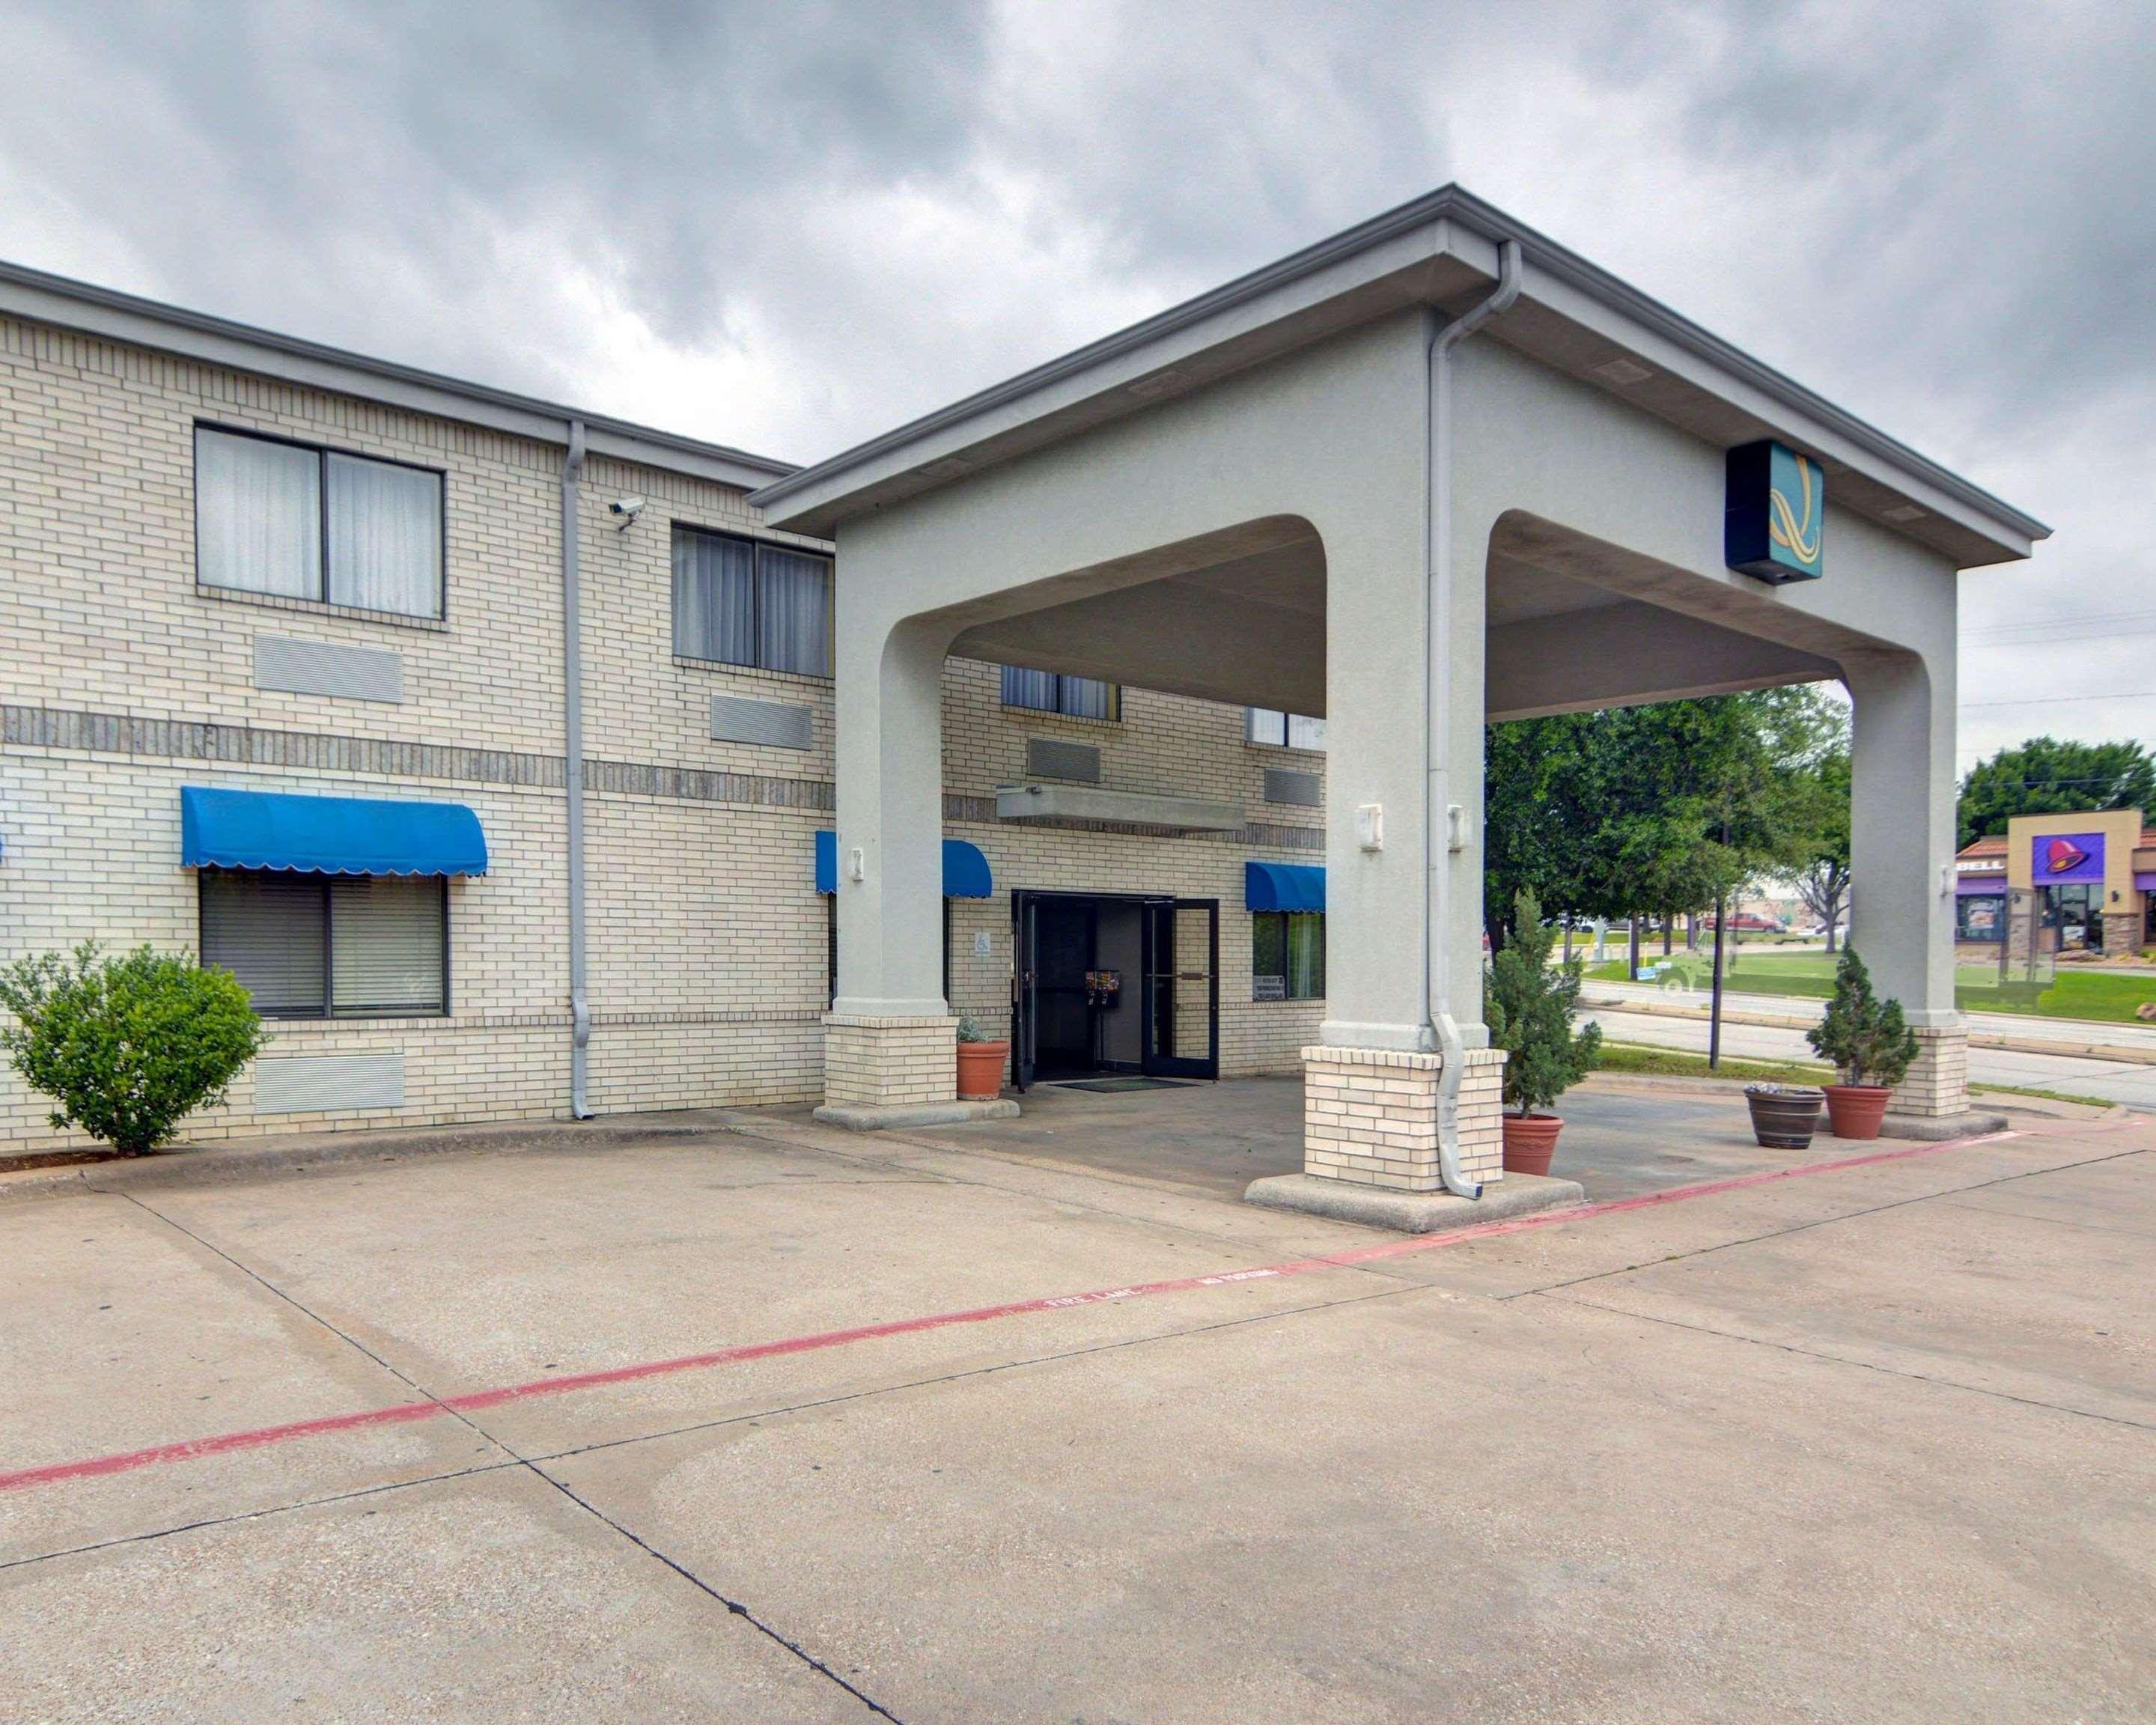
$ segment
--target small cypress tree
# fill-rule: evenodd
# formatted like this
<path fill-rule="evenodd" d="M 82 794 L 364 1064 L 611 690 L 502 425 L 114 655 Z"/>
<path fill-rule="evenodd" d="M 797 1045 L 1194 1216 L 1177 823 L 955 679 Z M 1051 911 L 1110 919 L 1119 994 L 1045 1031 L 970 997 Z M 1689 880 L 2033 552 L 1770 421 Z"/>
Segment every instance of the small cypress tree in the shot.
<path fill-rule="evenodd" d="M 1517 896 L 1512 936 L 1492 962 L 1485 1003 L 1492 1045 L 1508 1053 L 1503 1082 L 1503 1102 L 1523 1116 L 1548 1106 L 1593 1069 L 1603 1040 L 1599 1025 L 1573 1033 L 1571 1017 L 1580 993 L 1584 962 L 1576 956 L 1553 968 L 1550 963 L 1557 932 L 1543 924 L 1538 900 L 1531 890 L 1522 889 Z"/>
<path fill-rule="evenodd" d="M 1845 947 L 1838 960 L 1835 992 L 1820 1025 L 1806 1033 L 1807 1040 L 1819 1055 L 1835 1065 L 1850 1086 L 1876 1085 L 1890 1088 L 1902 1081 L 1917 1056 L 1917 1043 L 1897 1000 L 1877 999 L 1866 966 L 1854 947 Z"/>

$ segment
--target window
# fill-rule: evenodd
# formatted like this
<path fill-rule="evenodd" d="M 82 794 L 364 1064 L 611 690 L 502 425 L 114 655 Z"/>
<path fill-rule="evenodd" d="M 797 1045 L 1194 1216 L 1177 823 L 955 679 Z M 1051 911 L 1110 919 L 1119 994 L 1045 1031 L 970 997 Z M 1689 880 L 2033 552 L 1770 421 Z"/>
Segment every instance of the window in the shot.
<path fill-rule="evenodd" d="M 1324 747 L 1324 719 L 1276 711 L 1251 707 L 1247 709 L 1246 740 L 1251 743 L 1321 752 Z"/>
<path fill-rule="evenodd" d="M 1253 1000 L 1315 1000 L 1325 998 L 1323 914 L 1317 912 L 1253 912 Z"/>
<path fill-rule="evenodd" d="M 673 652 L 680 657 L 825 677 L 832 675 L 832 567 L 830 558 L 793 548 L 676 526 L 673 537 Z"/>
<path fill-rule="evenodd" d="M 1004 706 L 1101 721 L 1115 721 L 1120 717 L 1120 691 L 1116 685 L 1106 681 L 1005 665 L 1001 668 L 1001 700 Z"/>
<path fill-rule="evenodd" d="M 206 586 L 307 599 L 405 615 L 437 617 L 443 615 L 443 475 L 429 470 L 198 425 L 196 431 L 197 578 Z"/>
<path fill-rule="evenodd" d="M 2003 895 L 1958 896 L 1956 901 L 1956 939 L 1968 942 L 1996 942 L 2004 939 L 2005 898 Z"/>
<path fill-rule="evenodd" d="M 355 876 L 203 870 L 199 878 L 202 963 L 229 969 L 248 989 L 259 1014 L 273 1019 L 440 1014 L 447 1010 L 447 886 L 440 877 Z"/>

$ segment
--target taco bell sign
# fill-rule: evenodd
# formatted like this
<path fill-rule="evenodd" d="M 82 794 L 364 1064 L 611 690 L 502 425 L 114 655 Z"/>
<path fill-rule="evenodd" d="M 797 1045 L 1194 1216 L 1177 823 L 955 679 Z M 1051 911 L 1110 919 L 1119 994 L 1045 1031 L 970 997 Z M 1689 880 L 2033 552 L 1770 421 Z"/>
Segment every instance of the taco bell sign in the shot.
<path fill-rule="evenodd" d="M 2100 833 L 2038 834 L 2032 840 L 2030 879 L 2035 886 L 2082 883 L 2102 883 L 2105 877 L 2105 834 Z"/>

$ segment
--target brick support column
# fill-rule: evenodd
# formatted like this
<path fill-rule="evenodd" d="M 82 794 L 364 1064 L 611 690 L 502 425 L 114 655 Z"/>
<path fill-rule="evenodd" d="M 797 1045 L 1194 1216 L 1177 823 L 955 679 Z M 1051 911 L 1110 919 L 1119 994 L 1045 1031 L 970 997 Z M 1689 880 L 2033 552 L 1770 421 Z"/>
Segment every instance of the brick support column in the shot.
<path fill-rule="evenodd" d="M 2123 912 L 2106 911 L 2102 917 L 2104 951 L 2107 956 L 2137 952 L 2144 943 L 2145 913 L 2137 909 Z"/>
<path fill-rule="evenodd" d="M 1011 1100 L 960 1101 L 956 1093 L 956 1016 L 947 1014 L 870 1015 L 833 1012 L 824 1018 L 824 1103 L 814 1111 L 819 1121 L 857 1130 L 926 1125 L 1017 1115 L 1019 1107 Z"/>
<path fill-rule="evenodd" d="M 1438 1054 L 1365 1048 L 1314 1046 L 1304 1048 L 1305 1172 L 1308 1176 L 1409 1193 L 1442 1191 L 1438 1153 L 1438 1095 L 1443 1057 Z M 1501 1111 L 1503 1051 L 1491 1049 L 1466 1050 L 1458 1105 L 1460 1157 L 1465 1173 L 1488 1185 L 1502 1179 Z"/>
<path fill-rule="evenodd" d="M 1919 1052 L 1915 1064 L 1889 1097 L 1888 1110 L 1893 1115 L 1931 1119 L 1957 1117 L 1969 1112 L 1968 1075 L 1968 1034 L 1964 1025 L 1915 1028 Z"/>

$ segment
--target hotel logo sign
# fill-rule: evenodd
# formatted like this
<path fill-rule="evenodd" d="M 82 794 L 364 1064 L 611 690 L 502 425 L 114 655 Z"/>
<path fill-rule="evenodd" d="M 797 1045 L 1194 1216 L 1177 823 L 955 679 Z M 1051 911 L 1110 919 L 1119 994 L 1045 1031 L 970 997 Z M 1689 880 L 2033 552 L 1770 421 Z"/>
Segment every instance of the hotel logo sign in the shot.
<path fill-rule="evenodd" d="M 1825 477 L 1819 463 L 1775 441 L 1763 440 L 1733 448 L 1727 452 L 1725 516 L 1725 562 L 1732 568 L 1774 583 L 1819 578 L 1823 573 Z"/>

